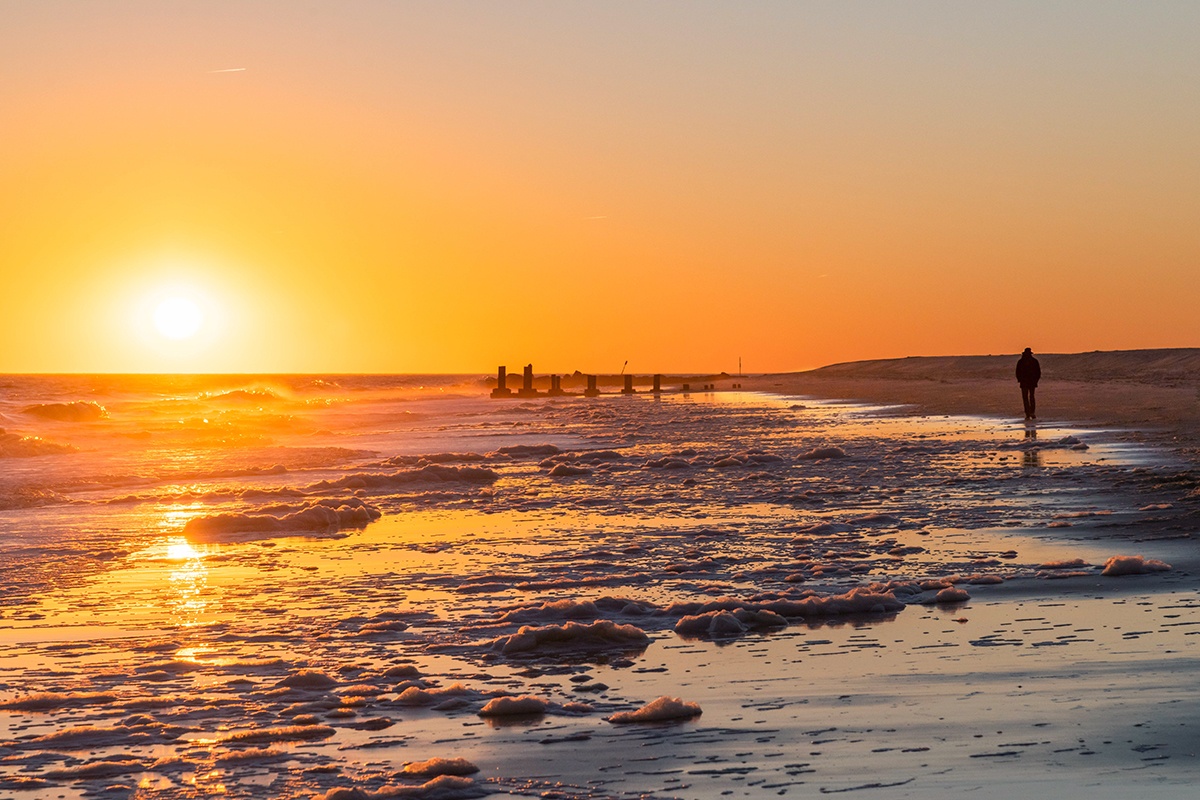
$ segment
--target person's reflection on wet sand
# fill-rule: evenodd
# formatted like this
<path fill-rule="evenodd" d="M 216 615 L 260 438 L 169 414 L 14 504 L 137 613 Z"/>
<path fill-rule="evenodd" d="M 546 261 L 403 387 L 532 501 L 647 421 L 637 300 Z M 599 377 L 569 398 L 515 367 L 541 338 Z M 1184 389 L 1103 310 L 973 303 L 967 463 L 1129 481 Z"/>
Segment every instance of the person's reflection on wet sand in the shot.
<path fill-rule="evenodd" d="M 1023 466 L 1027 468 L 1041 468 L 1040 454 L 1040 450 L 1037 445 L 1037 428 L 1027 425 L 1024 432 L 1025 446 L 1023 457 Z"/>

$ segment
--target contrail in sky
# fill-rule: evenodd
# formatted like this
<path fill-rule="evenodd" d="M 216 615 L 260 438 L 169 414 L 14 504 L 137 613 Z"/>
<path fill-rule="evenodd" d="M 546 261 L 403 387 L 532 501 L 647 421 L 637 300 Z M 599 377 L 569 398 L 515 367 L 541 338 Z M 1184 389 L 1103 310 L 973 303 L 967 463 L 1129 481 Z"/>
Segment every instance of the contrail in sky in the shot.
<path fill-rule="evenodd" d="M 233 68 L 211 70 L 207 73 L 209 74 L 239 72 L 246 71 L 247 68 L 243 67 Z"/>

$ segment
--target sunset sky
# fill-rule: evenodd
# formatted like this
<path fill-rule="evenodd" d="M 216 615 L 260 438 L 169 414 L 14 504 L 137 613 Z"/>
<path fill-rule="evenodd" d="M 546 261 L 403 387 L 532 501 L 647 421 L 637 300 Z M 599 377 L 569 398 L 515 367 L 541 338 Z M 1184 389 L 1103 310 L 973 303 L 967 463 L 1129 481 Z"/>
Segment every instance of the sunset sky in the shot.
<path fill-rule="evenodd" d="M 801 369 L 844 360 L 942 354 L 1200 346 L 1200 3 L 956 2 L 72 2 L 9 0 L 0 4 L 0 371 L 479 372 L 532 361 L 540 370 L 677 371 Z"/>

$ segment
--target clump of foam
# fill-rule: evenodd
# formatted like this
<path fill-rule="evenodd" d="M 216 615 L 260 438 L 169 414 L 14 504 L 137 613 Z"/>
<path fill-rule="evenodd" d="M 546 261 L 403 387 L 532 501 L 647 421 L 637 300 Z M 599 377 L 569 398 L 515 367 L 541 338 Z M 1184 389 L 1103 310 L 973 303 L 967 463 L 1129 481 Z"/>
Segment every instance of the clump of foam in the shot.
<path fill-rule="evenodd" d="M 1110 577 L 1129 575 L 1146 574 L 1171 570 L 1172 566 L 1160 560 L 1152 559 L 1147 559 L 1140 555 L 1132 556 L 1113 556 L 1108 559 L 1101 574 Z"/>
<path fill-rule="evenodd" d="M 455 683 L 447 687 L 429 689 L 418 685 L 407 685 L 394 701 L 397 705 L 408 706 L 421 706 L 439 703 L 435 708 L 453 708 L 465 703 L 470 698 L 476 698 L 479 693 L 459 683 Z"/>
<path fill-rule="evenodd" d="M 906 607 L 887 586 L 873 585 L 854 588 L 844 594 L 834 595 L 819 595 L 814 593 L 797 600 L 775 600 L 759 603 L 749 603 L 726 597 L 704 603 L 677 603 L 666 607 L 665 612 L 672 615 L 687 616 L 706 614 L 713 611 L 730 611 L 770 612 L 784 618 L 826 617 L 855 614 L 872 614 L 896 612 Z"/>
<path fill-rule="evenodd" d="M 115 726 L 110 727 L 85 725 L 71 727 L 39 736 L 29 740 L 33 744 L 41 749 L 70 751 L 79 750 L 88 750 L 111 747 L 143 745 L 161 743 L 173 740 L 183 733 L 185 729 L 166 726 L 149 726 L 134 728 Z"/>
<path fill-rule="evenodd" d="M 217 740 L 224 743 L 265 744 L 294 741 L 311 741 L 323 739 L 333 736 L 336 732 L 334 728 L 323 725 L 294 725 L 287 726 L 253 729 L 234 732 L 221 737 Z"/>
<path fill-rule="evenodd" d="M 684 616 L 676 624 L 674 630 L 680 635 L 707 635 L 713 637 L 734 636 L 752 629 L 786 627 L 788 621 L 780 614 L 767 610 L 755 610 L 740 608 L 731 612 L 723 610 L 706 612 L 701 614 Z"/>
<path fill-rule="evenodd" d="M 941 604 L 949 604 L 965 602 L 970 600 L 970 595 L 966 590 L 953 586 L 947 586 L 939 591 L 933 600 L 934 603 Z"/>
<path fill-rule="evenodd" d="M 391 619 L 365 623 L 359 627 L 358 634 L 361 636 L 380 636 L 405 631 L 409 627 L 408 623 L 399 620 Z"/>
<path fill-rule="evenodd" d="M 390 473 L 352 473 L 337 479 L 320 481 L 308 487 L 309 490 L 349 489 L 388 490 L 418 485 L 429 484 L 463 483 L 472 484 L 492 484 L 499 478 L 499 474 L 490 469 L 481 467 L 459 467 L 430 464 L 419 468 L 402 470 Z"/>
<path fill-rule="evenodd" d="M 784 461 L 782 457 L 777 455 L 764 453 L 759 451 L 740 452 L 717 458 L 712 465 L 719 468 L 742 466 L 750 466 L 766 464 L 780 463 Z"/>
<path fill-rule="evenodd" d="M 410 706 L 417 706 L 428 705 L 434 702 L 435 697 L 432 693 L 425 689 L 417 686 L 408 686 L 399 694 L 394 702 L 399 705 Z"/>
<path fill-rule="evenodd" d="M 551 477 L 573 477 L 587 475 L 591 474 L 592 470 L 588 467 L 580 466 L 564 463 L 559 463 L 549 470 L 548 475 Z"/>
<path fill-rule="evenodd" d="M 393 466 L 422 467 L 432 464 L 439 464 L 459 462 L 476 462 L 485 460 L 485 456 L 481 454 L 468 452 L 464 453 L 445 452 L 417 455 L 400 455 L 383 460 L 382 465 Z"/>
<path fill-rule="evenodd" d="M 617 648 L 644 647 L 651 641 L 645 632 L 632 625 L 618 624 L 609 620 L 601 620 L 589 625 L 569 621 L 563 625 L 549 625 L 540 627 L 522 626 L 516 634 L 499 637 L 489 643 L 490 648 L 506 655 L 529 654 L 544 650 L 591 650 Z"/>
<path fill-rule="evenodd" d="M 501 447 L 496 450 L 495 454 L 516 458 L 520 457 L 541 456 L 546 456 L 555 455 L 561 452 L 558 446 L 551 444 L 542 444 L 540 445 L 513 445 Z"/>
<path fill-rule="evenodd" d="M 534 621 L 596 619 L 600 614 L 600 610 L 594 601 L 578 601 L 570 599 L 564 599 L 555 601 L 550 601 L 538 606 L 518 609 L 506 612 L 498 619 L 502 623 L 516 623 Z"/>
<path fill-rule="evenodd" d="M 701 715 L 702 711 L 698 704 L 684 701 L 680 698 L 662 696 L 634 711 L 618 712 L 606 718 L 609 722 L 617 724 L 642 723 L 672 721 L 690 719 Z"/>
<path fill-rule="evenodd" d="M 529 695 L 523 695 L 518 697 L 505 696 L 493 698 L 478 712 L 479 716 L 490 717 L 545 714 L 549 706 L 545 700 Z"/>
<path fill-rule="evenodd" d="M 214 761 L 219 765 L 235 765 L 246 764 L 254 766 L 292 759 L 292 753 L 282 748 L 247 748 L 232 750 L 218 755 Z"/>
<path fill-rule="evenodd" d="M 107 758 L 97 761 L 55 769 L 47 770 L 43 774 L 46 779 L 65 781 L 105 779 L 144 771 L 148 767 L 146 763 L 133 757 L 125 759 L 115 758 Z"/>
<path fill-rule="evenodd" d="M 381 511 L 357 498 L 349 498 L 344 500 L 319 500 L 284 515 L 262 514 L 225 513 L 189 520 L 184 527 L 184 534 L 191 540 L 216 541 L 226 537 L 246 538 L 245 534 L 334 533 L 347 529 L 362 528 L 383 515 Z"/>
<path fill-rule="evenodd" d="M 815 448 L 800 454 L 797 457 L 798 460 L 820 460 L 844 458 L 848 456 L 842 448 L 831 446 Z"/>
<path fill-rule="evenodd" d="M 476 765 L 464 758 L 445 758 L 435 757 L 425 761 L 408 763 L 401 770 L 402 774 L 430 778 L 445 775 L 463 776 L 473 774 L 480 770 Z"/>
<path fill-rule="evenodd" d="M 404 678 L 406 679 L 419 678 L 421 674 L 419 669 L 415 666 L 410 664 L 391 666 L 382 673 L 384 677 L 395 678 Z"/>
<path fill-rule="evenodd" d="M 27 711 L 54 711 L 62 709 L 105 704 L 110 703 L 117 699 L 112 693 L 79 691 L 63 693 L 51 692 L 36 693 L 1 702 L 0 709 Z"/>
<path fill-rule="evenodd" d="M 471 778 L 453 775 L 440 775 L 423 784 L 416 786 L 385 785 L 377 790 L 368 790 L 355 787 L 339 787 L 331 789 L 322 794 L 314 795 L 312 800 L 383 800 L 383 798 L 413 798 L 417 800 L 465 800 L 486 795 L 490 792 L 477 784 Z"/>

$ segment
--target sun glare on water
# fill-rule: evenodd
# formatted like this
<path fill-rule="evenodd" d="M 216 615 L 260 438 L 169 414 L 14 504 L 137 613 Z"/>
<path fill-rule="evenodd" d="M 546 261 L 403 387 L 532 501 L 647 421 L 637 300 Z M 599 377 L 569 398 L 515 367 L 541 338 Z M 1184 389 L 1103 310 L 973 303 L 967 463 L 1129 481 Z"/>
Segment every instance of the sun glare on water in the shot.
<path fill-rule="evenodd" d="M 200 557 L 200 553 L 189 543 L 184 540 L 177 540 L 167 545 L 167 550 L 166 555 L 169 560 L 188 560 Z"/>
<path fill-rule="evenodd" d="M 204 322 L 204 315 L 199 305 L 190 299 L 182 296 L 171 296 L 158 303 L 153 313 L 154 326 L 159 333 L 168 338 L 177 340 L 190 338 L 199 332 Z"/>

